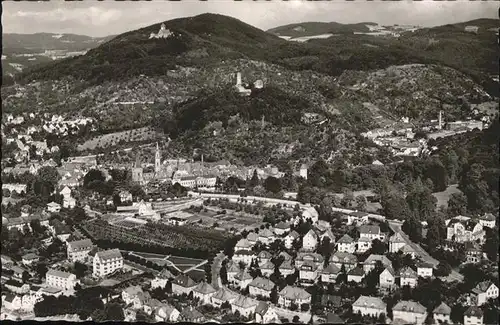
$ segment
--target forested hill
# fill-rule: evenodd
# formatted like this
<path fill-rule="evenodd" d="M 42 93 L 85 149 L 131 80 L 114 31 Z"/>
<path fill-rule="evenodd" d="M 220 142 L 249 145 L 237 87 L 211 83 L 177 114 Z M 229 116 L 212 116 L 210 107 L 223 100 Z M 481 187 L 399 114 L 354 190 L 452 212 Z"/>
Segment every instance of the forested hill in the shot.
<path fill-rule="evenodd" d="M 265 32 L 231 17 L 213 14 L 204 14 L 193 17 L 181 18 L 165 22 L 166 27 L 175 34 L 167 39 L 149 39 L 149 34 L 158 32 L 160 23 L 122 34 L 90 51 L 86 55 L 61 61 L 23 74 L 20 81 L 61 79 L 69 76 L 94 83 L 133 77 L 138 75 L 157 76 L 164 75 L 180 66 L 185 67 L 204 67 L 218 64 L 222 61 L 241 58 L 277 64 L 292 70 L 312 70 L 329 75 L 338 76 L 346 70 L 363 70 L 382 69 L 394 65 L 418 63 L 431 63 L 449 66 L 474 76 L 475 80 L 494 92 L 495 88 L 488 76 L 498 72 L 497 48 L 495 32 L 490 28 L 478 34 L 468 33 L 457 27 L 438 27 L 405 34 L 398 38 L 379 37 L 366 35 L 343 34 L 342 37 L 333 37 L 323 40 L 314 40 L 304 43 L 288 42 L 270 33 Z M 481 20 L 481 24 L 493 24 L 488 20 Z"/>

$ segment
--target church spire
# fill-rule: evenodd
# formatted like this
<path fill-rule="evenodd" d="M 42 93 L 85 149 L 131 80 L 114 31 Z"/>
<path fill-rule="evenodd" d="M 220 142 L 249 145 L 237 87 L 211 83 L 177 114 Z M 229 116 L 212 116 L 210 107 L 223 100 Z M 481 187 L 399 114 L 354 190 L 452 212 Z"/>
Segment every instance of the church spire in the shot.
<path fill-rule="evenodd" d="M 160 172 L 161 164 L 161 156 L 159 147 L 157 141 L 156 145 L 155 160 L 155 173 L 159 173 Z"/>

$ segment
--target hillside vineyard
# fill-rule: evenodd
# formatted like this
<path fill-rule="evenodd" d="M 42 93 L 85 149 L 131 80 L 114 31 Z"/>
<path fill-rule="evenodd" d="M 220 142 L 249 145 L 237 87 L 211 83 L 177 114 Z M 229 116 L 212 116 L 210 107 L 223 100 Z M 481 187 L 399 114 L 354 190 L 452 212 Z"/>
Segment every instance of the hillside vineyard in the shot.
<path fill-rule="evenodd" d="M 498 19 L 489 19 L 489 2 L 453 3 L 443 6 L 426 3 L 384 4 L 356 3 L 356 7 L 347 4 L 293 1 L 284 3 L 210 3 L 229 15 L 207 13 L 191 16 L 193 4 L 160 2 L 126 3 L 62 4 L 13 2 L 6 5 L 3 40 L 2 131 L 2 295 L 1 320 L 200 323 L 407 324 L 498 324 L 499 307 L 498 294 L 499 136 Z M 244 22 L 237 19 L 242 11 L 253 14 Z M 429 12 L 425 21 L 413 12 Z"/>

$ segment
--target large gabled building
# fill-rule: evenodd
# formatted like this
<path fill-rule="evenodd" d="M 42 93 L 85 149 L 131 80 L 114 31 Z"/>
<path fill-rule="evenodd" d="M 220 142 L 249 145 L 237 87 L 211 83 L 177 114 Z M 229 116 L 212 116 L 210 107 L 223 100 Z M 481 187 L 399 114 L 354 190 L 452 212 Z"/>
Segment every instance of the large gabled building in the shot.
<path fill-rule="evenodd" d="M 122 255 L 118 249 L 110 249 L 112 250 L 101 251 L 96 253 L 93 259 L 93 275 L 96 277 L 103 277 L 123 268 L 124 263 Z"/>

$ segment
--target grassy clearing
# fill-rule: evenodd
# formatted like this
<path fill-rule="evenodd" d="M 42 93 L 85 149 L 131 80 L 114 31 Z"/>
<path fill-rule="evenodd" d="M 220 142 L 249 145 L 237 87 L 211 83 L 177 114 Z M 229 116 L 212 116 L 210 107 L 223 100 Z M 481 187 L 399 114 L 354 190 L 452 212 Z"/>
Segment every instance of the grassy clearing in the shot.
<path fill-rule="evenodd" d="M 458 188 L 458 187 L 457 183 L 453 185 L 449 185 L 445 191 L 433 193 L 432 195 L 438 200 L 437 204 L 437 208 L 438 208 L 442 205 L 446 207 L 448 206 L 448 201 L 451 195 L 455 193 L 461 193 L 461 192 Z"/>

